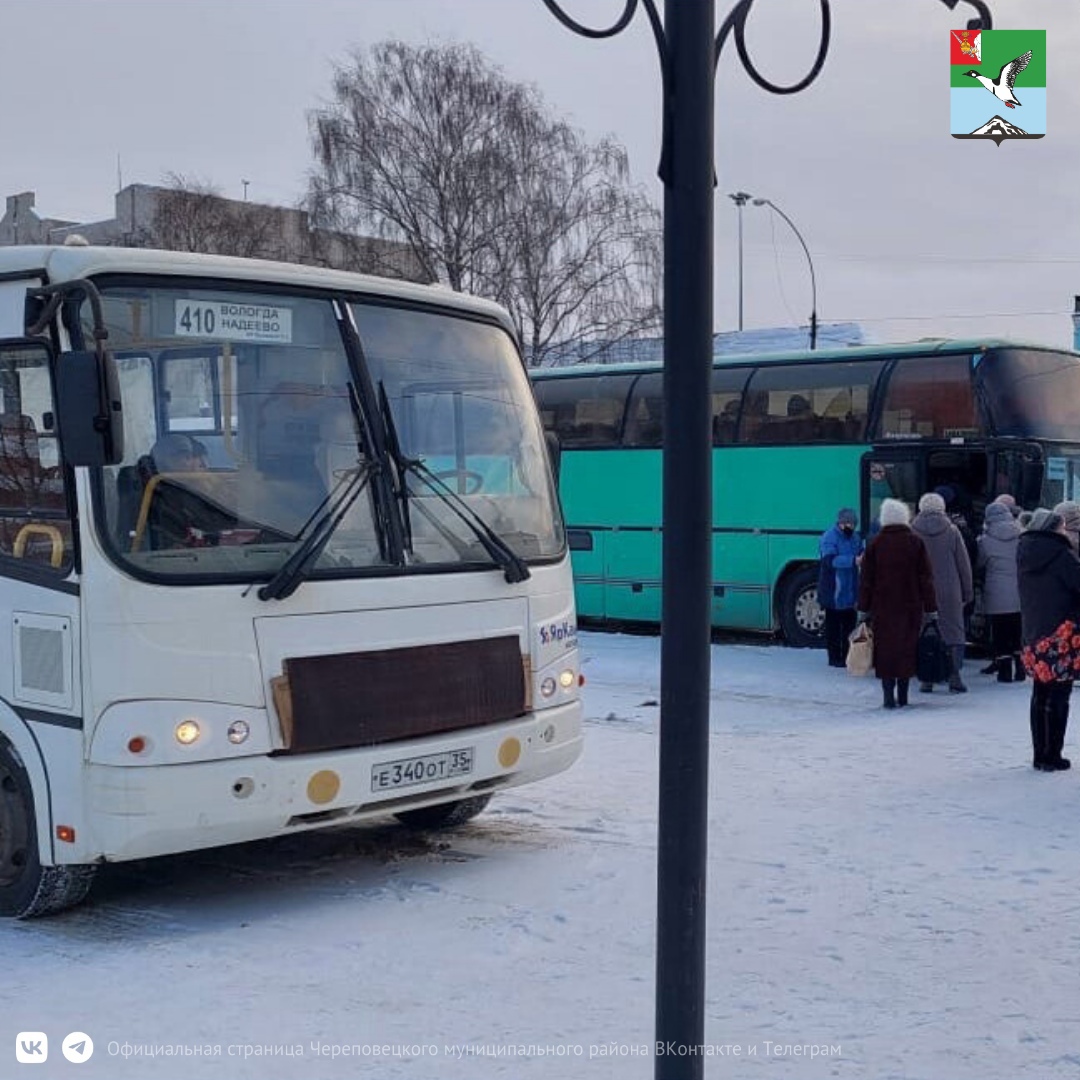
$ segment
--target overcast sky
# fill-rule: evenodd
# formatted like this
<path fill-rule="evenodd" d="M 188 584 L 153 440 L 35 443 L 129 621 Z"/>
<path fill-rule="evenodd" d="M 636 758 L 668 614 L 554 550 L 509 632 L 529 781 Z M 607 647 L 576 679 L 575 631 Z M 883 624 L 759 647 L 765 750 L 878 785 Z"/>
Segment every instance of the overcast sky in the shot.
<path fill-rule="evenodd" d="M 1069 345 L 1073 296 L 1080 292 L 1080 88 L 1074 75 L 1080 48 L 1080 6 L 1061 0 L 989 0 L 996 29 L 1047 29 L 1047 138 L 1002 145 L 949 137 L 948 34 L 975 13 L 965 2 L 951 14 L 940 0 L 833 0 L 833 39 L 824 71 L 811 89 L 790 97 L 768 94 L 751 83 L 730 43 L 721 59 L 717 85 L 716 330 L 735 329 L 738 321 L 737 212 L 725 193 L 741 189 L 772 200 L 796 222 L 814 258 L 821 320 L 860 320 L 870 340 L 902 340 L 935 335 L 994 334 Z M 215 182 L 225 194 L 260 201 L 293 204 L 303 196 L 309 164 L 308 113 L 328 96 L 331 69 L 349 50 L 385 39 L 473 42 L 511 78 L 536 84 L 552 107 L 593 138 L 611 133 L 629 149 L 634 176 L 660 204 L 663 195 L 655 171 L 659 142 L 660 88 L 654 48 L 643 10 L 621 37 L 590 41 L 563 29 L 537 0 L 5 0 L 0 45 L 0 195 L 33 189 L 40 215 L 83 221 L 111 217 L 120 161 L 123 183 L 159 183 L 169 171 Z M 765 206 L 744 213 L 744 318 L 746 327 L 804 324 L 811 308 L 807 262 L 792 232 Z M 800 79 L 817 52 L 818 0 L 756 0 L 749 42 L 760 68 L 779 82 Z M 582 20 L 608 24 L 621 12 L 624 0 L 564 0 L 565 9 Z M 717 0 L 718 25 L 734 0 Z M 1022 106 L 1007 117 L 1022 125 Z"/>

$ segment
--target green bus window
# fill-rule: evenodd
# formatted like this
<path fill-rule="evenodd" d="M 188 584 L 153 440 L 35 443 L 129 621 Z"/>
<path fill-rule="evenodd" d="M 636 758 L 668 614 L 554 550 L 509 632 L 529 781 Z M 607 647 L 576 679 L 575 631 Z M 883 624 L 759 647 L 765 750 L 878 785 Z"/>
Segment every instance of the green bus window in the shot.
<path fill-rule="evenodd" d="M 712 446 L 726 445 L 735 443 L 738 419 L 743 397 L 743 391 L 749 372 L 748 368 L 737 369 L 713 368 L 711 390 L 712 416 Z"/>
<path fill-rule="evenodd" d="M 1008 347 L 989 350 L 977 365 L 975 377 L 978 385 L 979 398 L 987 408 L 995 436 L 1032 437 L 1071 441 L 1076 439 L 1076 402 L 1080 394 L 1080 366 L 1075 355 L 1056 350 L 1028 349 Z"/>
<path fill-rule="evenodd" d="M 545 430 L 554 432 L 563 449 L 592 449 L 618 446 L 622 433 L 626 400 L 634 375 L 573 376 L 539 379 L 533 385 Z"/>
<path fill-rule="evenodd" d="M 977 416 L 972 385 L 970 356 L 954 355 L 903 358 L 898 361 L 889 379 L 880 416 L 880 438 L 908 436 L 927 438 L 977 435 L 981 428 Z"/>
<path fill-rule="evenodd" d="M 883 366 L 882 362 L 824 362 L 809 361 L 796 364 L 772 365 L 759 367 L 750 381 L 744 404 L 738 439 L 740 443 L 762 444 L 857 443 L 864 441 L 873 390 Z"/>
<path fill-rule="evenodd" d="M 657 372 L 640 376 L 634 384 L 627 409 L 623 442 L 625 446 L 655 448 L 663 445 L 663 373 Z"/>

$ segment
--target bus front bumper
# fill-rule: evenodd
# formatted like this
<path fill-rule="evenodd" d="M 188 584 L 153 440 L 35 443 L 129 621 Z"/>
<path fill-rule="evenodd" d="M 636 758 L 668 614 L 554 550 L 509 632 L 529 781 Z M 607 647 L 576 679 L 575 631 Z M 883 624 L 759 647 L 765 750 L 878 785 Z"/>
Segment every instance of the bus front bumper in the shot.
<path fill-rule="evenodd" d="M 357 749 L 298 755 L 244 757 L 204 762 L 146 766 L 87 765 L 89 819 L 77 846 L 57 845 L 58 862 L 121 861 L 268 838 L 306 829 L 376 818 L 404 810 L 462 799 L 541 779 L 570 767 L 582 751 L 582 705 L 576 700 L 511 722 L 430 738 Z"/>

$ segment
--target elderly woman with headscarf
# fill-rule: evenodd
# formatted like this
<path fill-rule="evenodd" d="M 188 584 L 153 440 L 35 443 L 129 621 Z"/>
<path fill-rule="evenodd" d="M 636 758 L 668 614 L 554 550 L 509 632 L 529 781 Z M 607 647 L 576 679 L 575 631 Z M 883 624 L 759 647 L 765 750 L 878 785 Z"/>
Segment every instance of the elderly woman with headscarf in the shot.
<path fill-rule="evenodd" d="M 1080 552 L 1080 503 L 1071 500 L 1067 500 L 1057 504 L 1053 508 L 1053 512 L 1061 516 L 1065 533 L 1069 540 L 1074 552 Z"/>
<path fill-rule="evenodd" d="M 978 538 L 977 570 L 982 580 L 983 611 L 989 619 L 993 661 L 988 671 L 996 672 L 999 682 L 1024 681 L 1024 671 L 1020 658 L 1021 634 L 1020 600 L 1017 581 L 1017 549 L 1022 530 L 1007 504 L 995 501 L 985 508 L 983 533 Z"/>
<path fill-rule="evenodd" d="M 916 675 L 918 638 L 925 621 L 936 616 L 936 603 L 931 565 L 925 546 L 909 525 L 909 510 L 903 502 L 888 498 L 882 501 L 879 514 L 881 528 L 868 545 L 862 562 L 859 595 L 859 620 L 871 622 L 874 638 L 874 667 L 883 689 L 883 705 L 887 709 L 908 705 L 909 680 Z"/>
<path fill-rule="evenodd" d="M 1030 708 L 1030 721 L 1034 769 L 1051 772 L 1070 768 L 1070 761 L 1061 755 L 1068 721 L 1072 685 L 1080 667 L 1080 561 L 1073 552 L 1060 514 L 1041 508 L 1034 512 L 1030 526 L 1018 542 L 1018 580 L 1022 619 L 1023 663 L 1033 680 Z"/>
<path fill-rule="evenodd" d="M 972 566 L 962 534 L 947 516 L 944 498 L 936 492 L 929 492 L 920 497 L 918 514 L 912 523 L 912 529 L 925 543 L 932 567 L 942 639 L 948 650 L 950 661 L 948 688 L 951 693 L 963 693 L 967 691 L 961 676 L 966 640 L 964 609 L 974 598 Z M 919 686 L 922 692 L 932 692 L 932 684 L 924 682 Z"/>

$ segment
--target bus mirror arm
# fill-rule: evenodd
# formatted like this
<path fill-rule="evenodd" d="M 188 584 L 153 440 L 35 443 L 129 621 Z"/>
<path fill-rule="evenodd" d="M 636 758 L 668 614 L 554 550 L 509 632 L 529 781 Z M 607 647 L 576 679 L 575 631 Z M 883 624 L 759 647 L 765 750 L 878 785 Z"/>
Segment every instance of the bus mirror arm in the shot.
<path fill-rule="evenodd" d="M 93 351 L 69 351 L 60 355 L 54 368 L 58 427 L 64 459 L 69 465 L 101 466 L 120 463 L 123 458 L 123 433 L 122 408 L 115 361 L 104 345 L 108 337 L 100 294 L 92 281 L 75 279 L 30 290 L 27 295 L 25 329 L 28 336 L 42 335 L 47 331 L 65 300 L 88 300 L 92 316 Z"/>

